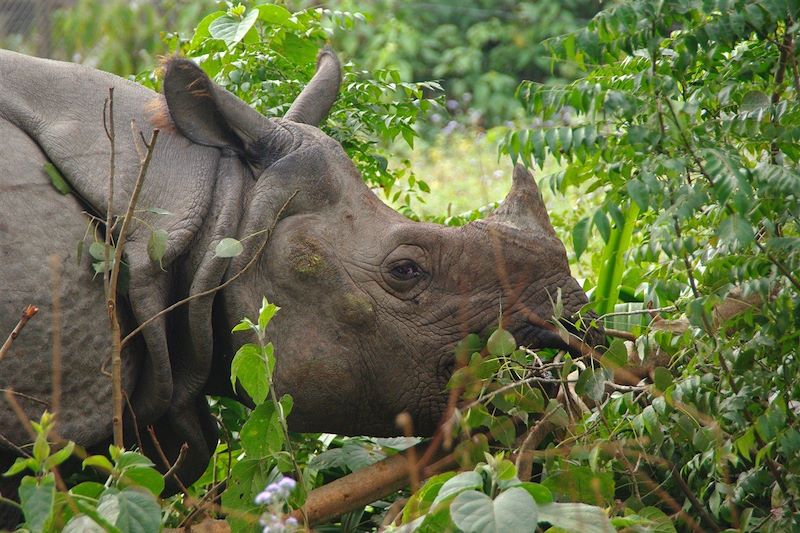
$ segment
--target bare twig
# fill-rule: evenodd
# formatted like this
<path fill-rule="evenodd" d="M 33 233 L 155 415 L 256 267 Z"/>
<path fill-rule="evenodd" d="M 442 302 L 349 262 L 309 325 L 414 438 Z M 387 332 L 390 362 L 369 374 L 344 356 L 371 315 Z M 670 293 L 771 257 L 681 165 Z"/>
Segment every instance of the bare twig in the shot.
<path fill-rule="evenodd" d="M 226 287 L 235 281 L 251 268 L 260 257 L 284 211 L 300 190 L 295 190 L 277 213 L 273 222 L 268 231 L 265 239 L 259 248 L 247 264 L 240 271 L 223 283 L 215 287 L 187 297 L 171 305 L 152 316 L 140 324 L 125 337 L 121 343 L 123 347 L 153 321 L 179 307 L 195 299 L 210 295 Z"/>
<path fill-rule="evenodd" d="M 61 364 L 62 361 L 61 352 L 62 345 L 61 340 L 61 302 L 60 298 L 61 290 L 61 278 L 62 264 L 59 256 L 52 255 L 48 258 L 51 274 L 52 312 L 52 364 L 52 370 L 51 403 L 50 408 L 55 416 L 54 421 L 54 429 L 57 427 L 60 416 L 61 392 L 61 383 L 62 379 Z"/>
<path fill-rule="evenodd" d="M 188 491 L 186 487 L 177 475 L 175 465 L 171 465 L 162 448 L 154 430 L 153 426 L 148 426 L 148 431 L 157 453 L 167 471 L 173 478 L 176 482 L 178 486 L 185 495 L 189 497 Z M 188 444 L 184 442 L 181 447 L 181 453 L 179 453 L 179 460 L 184 447 L 188 448 Z"/>
<path fill-rule="evenodd" d="M 519 478 L 523 481 L 529 481 L 531 477 L 533 458 L 533 453 L 529 450 L 537 448 L 544 438 L 555 427 L 549 420 L 550 416 L 557 411 L 555 409 L 548 412 L 531 427 L 524 436 L 522 443 L 518 450 L 515 465 Z"/>
<path fill-rule="evenodd" d="M 122 261 L 123 250 L 130 225 L 134 217 L 135 207 L 154 152 L 159 133 L 159 129 L 153 129 L 149 143 L 145 143 L 146 149 L 145 157 L 140 162 L 140 167 L 116 243 L 107 296 L 107 305 L 112 333 L 112 391 L 113 413 L 112 421 L 114 436 L 114 444 L 119 447 L 124 447 L 123 424 L 122 416 L 123 412 L 122 371 L 121 352 L 122 348 L 121 331 L 116 309 L 116 301 L 119 275 Z"/>
<path fill-rule="evenodd" d="M 5 394 L 6 402 L 10 405 L 16 416 L 28 433 L 32 440 L 36 438 L 36 433 L 33 428 L 29 419 L 15 397 L 14 389 L 6 389 Z"/>
<path fill-rule="evenodd" d="M 189 448 L 188 444 L 185 441 L 181 446 L 178 457 L 174 463 L 169 469 L 168 471 L 163 474 L 163 478 L 167 480 L 170 476 L 174 476 L 177 471 L 180 467 L 185 459 Z"/>
<path fill-rule="evenodd" d="M 21 331 L 30 319 L 39 312 L 39 308 L 29 304 L 24 310 L 20 319 L 0 349 L 0 361 L 6 355 L 15 339 L 18 337 Z"/>

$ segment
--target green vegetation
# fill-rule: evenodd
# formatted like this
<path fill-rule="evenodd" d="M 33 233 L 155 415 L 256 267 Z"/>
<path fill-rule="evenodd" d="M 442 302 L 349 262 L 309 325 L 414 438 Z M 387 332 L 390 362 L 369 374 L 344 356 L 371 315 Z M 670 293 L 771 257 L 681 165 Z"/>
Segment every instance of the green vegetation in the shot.
<path fill-rule="evenodd" d="M 536 522 L 544 531 L 800 531 L 800 168 L 800 78 L 795 45 L 800 4 L 791 0 L 633 0 L 608 7 L 579 30 L 580 18 L 592 15 L 569 3 L 474 2 L 457 12 L 455 2 L 435 2 L 430 10 L 387 0 L 366 5 L 366 23 L 353 2 L 339 2 L 345 11 L 310 9 L 292 12 L 278 4 L 230 4 L 201 18 L 191 38 L 167 35 L 170 46 L 197 60 L 210 76 L 268 116 L 280 116 L 312 74 L 315 54 L 331 37 L 348 55 L 342 96 L 323 129 L 345 146 L 369 185 L 407 216 L 455 225 L 483 216 L 507 191 L 513 160 L 539 169 L 552 220 L 611 340 L 606 352 L 579 355 L 522 349 L 502 328 L 486 339 L 471 335 L 457 349 L 460 367 L 450 382 L 464 400 L 445 426 L 459 442 L 456 456 L 462 471 L 433 476 L 419 487 L 345 515 L 324 531 L 374 531 L 393 500 L 410 496 L 398 520 L 418 531 L 524 531 Z M 83 482 L 64 492 L 50 471 L 74 452 L 70 445 L 51 454 L 46 418 L 38 426 L 33 458 L 18 461 L 12 471 L 32 470 L 19 491 L 28 529 L 36 531 L 66 525 L 76 531 L 92 520 L 110 530 L 130 531 L 127 512 L 155 524 L 178 525 L 195 516 L 198 501 L 212 497 L 227 479 L 221 501 L 235 530 L 253 531 L 262 512 L 280 522 L 317 486 L 411 447 L 417 440 L 289 434 L 285 424 L 292 398 L 277 398 L 270 384 L 275 357 L 264 329 L 277 309 L 265 301 L 256 322 L 245 319 L 240 327 L 258 338 L 237 353 L 230 378 L 256 403 L 252 410 L 228 399 L 211 399 L 224 436 L 205 475 L 183 494 L 156 503 L 161 490 L 150 462 L 134 452 L 111 449 L 111 459 L 93 455 L 83 462 L 106 473 L 106 483 Z M 284 475 L 296 478 L 297 487 L 262 506 L 255 498 Z M 108 67 L 125 73 L 140 69 L 111 49 Z M 403 81 L 441 79 L 450 108 L 428 97 L 439 92 L 437 83 Z M 433 112 L 440 116 L 421 127 L 416 120 Z M 155 87 L 158 79 L 147 72 L 138 79 Z M 456 125 L 434 135 L 451 118 Z M 527 446 L 537 434 L 539 451 Z"/>

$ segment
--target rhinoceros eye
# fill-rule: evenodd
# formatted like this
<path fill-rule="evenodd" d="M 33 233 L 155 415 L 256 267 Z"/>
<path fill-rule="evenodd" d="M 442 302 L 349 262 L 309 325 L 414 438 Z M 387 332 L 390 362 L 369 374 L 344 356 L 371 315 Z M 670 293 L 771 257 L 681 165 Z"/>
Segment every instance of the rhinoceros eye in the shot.
<path fill-rule="evenodd" d="M 393 266 L 390 271 L 390 275 L 395 279 L 399 281 L 411 281 L 424 275 L 425 273 L 419 265 L 413 261 L 409 260 L 405 260 L 398 263 Z"/>
<path fill-rule="evenodd" d="M 419 246 L 408 244 L 401 244 L 389 253 L 383 261 L 380 270 L 382 285 L 389 293 L 401 300 L 413 300 L 430 285 L 433 276 L 431 268 L 431 262 L 428 252 Z"/>

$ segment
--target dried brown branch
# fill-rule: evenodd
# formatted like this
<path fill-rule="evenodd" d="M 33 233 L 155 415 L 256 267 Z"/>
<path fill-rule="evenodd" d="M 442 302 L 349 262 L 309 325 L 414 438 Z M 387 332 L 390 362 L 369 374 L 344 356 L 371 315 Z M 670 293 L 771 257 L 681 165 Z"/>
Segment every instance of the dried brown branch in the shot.
<path fill-rule="evenodd" d="M 182 492 L 188 497 L 190 496 L 186 487 L 177 475 L 176 471 L 179 466 L 178 461 L 183 461 L 181 455 L 185 456 L 184 447 L 188 450 L 188 444 L 184 442 L 181 446 L 181 450 L 174 466 L 170 463 L 163 450 L 152 426 L 148 426 L 148 431 L 154 446 L 158 454 L 167 473 L 171 475 Z M 167 476 L 165 473 L 164 477 L 166 480 Z"/>
<path fill-rule="evenodd" d="M 159 129 L 153 129 L 149 143 L 145 143 L 146 151 L 144 158 L 140 160 L 140 167 L 116 243 L 107 295 L 107 305 L 112 333 L 112 391 L 113 413 L 112 421 L 114 437 L 114 444 L 119 447 L 124 447 L 123 424 L 123 405 L 121 349 L 122 351 L 121 330 L 116 310 L 118 280 L 121 267 L 123 250 L 130 225 L 134 217 L 135 208 L 152 158 L 159 133 Z M 109 228 L 107 228 L 107 240 L 108 238 Z"/>
<path fill-rule="evenodd" d="M 316 489 L 308 494 L 303 510 L 311 526 L 320 524 L 382 498 L 408 485 L 410 481 L 409 475 L 410 467 L 408 459 L 405 454 L 397 454 Z M 421 478 L 424 479 L 453 466 L 455 461 L 451 453 L 421 471 Z M 302 516 L 301 511 L 297 510 L 291 514 L 299 520 Z M 427 445 L 418 445 L 418 449 Z"/>
<path fill-rule="evenodd" d="M 20 319 L 0 349 L 0 361 L 6 355 L 14 341 L 19 335 L 21 331 L 30 319 L 39 312 L 39 308 L 29 304 L 23 311 Z"/>
<path fill-rule="evenodd" d="M 163 474 L 163 478 L 167 480 L 170 476 L 174 476 L 177 471 L 180 467 L 184 461 L 187 454 L 189 448 L 188 444 L 184 442 L 181 446 L 178 457 L 172 466 Z"/>

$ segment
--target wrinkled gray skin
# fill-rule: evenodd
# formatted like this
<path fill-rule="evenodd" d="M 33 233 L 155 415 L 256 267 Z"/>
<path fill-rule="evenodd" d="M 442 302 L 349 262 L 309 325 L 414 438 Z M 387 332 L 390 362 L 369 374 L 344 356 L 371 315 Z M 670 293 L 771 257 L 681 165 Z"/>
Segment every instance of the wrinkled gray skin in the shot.
<path fill-rule="evenodd" d="M 228 383 L 230 361 L 238 346 L 254 339 L 230 329 L 244 316 L 256 316 L 263 294 L 281 307 L 268 330 L 277 352 L 276 389 L 293 396 L 292 430 L 394 436 L 396 414 L 410 412 L 417 434 L 432 434 L 445 406 L 444 388 L 453 367 L 453 345 L 469 332 L 485 332 L 503 311 L 503 324 L 522 342 L 540 346 L 559 346 L 558 336 L 530 325 L 530 316 L 548 319 L 559 288 L 568 314 L 579 311 L 587 299 L 569 272 L 564 246 L 556 237 L 532 177 L 522 166 L 515 169 L 511 193 L 493 217 L 458 228 L 411 222 L 386 206 L 367 188 L 340 145 L 317 128 L 337 96 L 340 78 L 338 59 L 327 49 L 319 57 L 317 74 L 283 120 L 268 120 L 213 83 L 191 62 L 175 58 L 166 65 L 161 111 L 175 127 L 162 132 L 137 206 L 167 209 L 169 216 L 140 211 L 125 248 L 131 278 L 127 297 L 119 299 L 127 331 L 179 299 L 213 288 L 238 273 L 253 257 L 273 225 L 275 230 L 254 266 L 224 290 L 195 300 L 151 324 L 124 352 L 124 383 L 146 451 L 158 462 L 145 428 L 154 424 L 162 447 L 172 460 L 183 441 L 189 444 L 189 454 L 178 473 L 187 485 L 201 474 L 218 439 L 203 394 L 233 394 Z M 111 388 L 108 376 L 109 338 L 101 279 L 93 279 L 88 253 L 77 259 L 77 242 L 91 243 L 85 211 L 105 218 L 110 148 L 101 117 L 109 86 L 115 88 L 116 154 L 114 213 L 123 214 L 139 167 L 130 120 L 149 133 L 153 122 L 146 109 L 158 96 L 124 79 L 76 65 L 0 52 L 0 337 L 11 331 L 27 303 L 40 307 L 0 365 L 0 388 L 14 388 L 28 416 L 36 420 L 51 402 L 53 295 L 48 257 L 55 256 L 60 272 L 62 382 L 58 432 L 86 447 L 108 441 L 111 434 Z M 10 457 L 8 442 L 23 445 L 31 440 L 0 396 L 0 445 Z M 167 230 L 169 241 L 162 268 L 147 257 L 150 227 Z M 221 237 L 246 238 L 244 254 L 232 259 L 215 258 L 214 249 Z M 42 168 L 50 160 L 74 189 L 70 196 L 56 192 Z M 129 412 L 125 436 L 136 442 Z"/>

